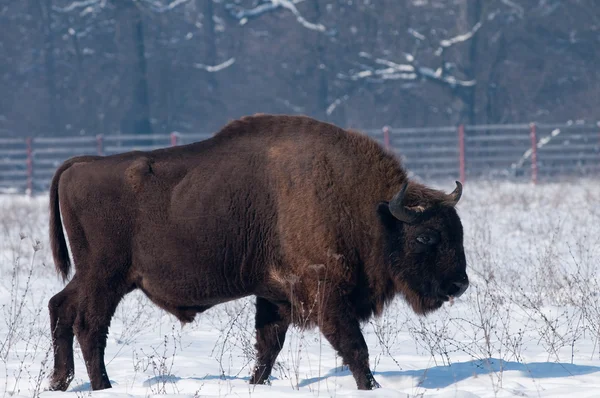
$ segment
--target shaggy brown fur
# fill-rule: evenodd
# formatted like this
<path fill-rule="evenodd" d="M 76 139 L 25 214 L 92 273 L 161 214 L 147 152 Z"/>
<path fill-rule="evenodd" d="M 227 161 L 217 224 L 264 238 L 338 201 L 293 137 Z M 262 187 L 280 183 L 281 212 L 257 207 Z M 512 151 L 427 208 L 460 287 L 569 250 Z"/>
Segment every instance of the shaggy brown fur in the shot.
<path fill-rule="evenodd" d="M 450 296 L 462 294 L 468 284 L 462 241 L 462 227 L 454 206 L 458 196 L 445 194 L 411 181 L 402 204 L 414 210 L 423 209 L 416 221 L 406 222 L 392 215 L 388 203 L 409 179 L 397 159 L 368 137 L 305 117 L 257 115 L 231 122 L 211 139 L 193 144 L 145 152 L 132 152 L 104 157 L 81 157 L 68 160 L 56 171 L 50 191 L 50 237 L 57 271 L 67 279 L 71 265 L 60 219 L 61 212 L 76 271 L 70 283 L 49 302 L 54 349 L 54 371 L 50 388 L 65 391 L 73 377 L 73 334 L 79 339 L 93 390 L 111 387 L 105 368 L 104 353 L 109 325 L 119 301 L 130 291 L 139 288 L 156 304 L 185 323 L 216 304 L 250 295 L 256 295 L 257 364 L 250 383 L 266 382 L 291 323 L 302 326 L 316 325 L 349 366 L 360 390 L 378 386 L 368 366 L 368 350 L 358 324 L 383 311 L 384 306 L 399 292 L 418 314 L 438 309 Z"/>

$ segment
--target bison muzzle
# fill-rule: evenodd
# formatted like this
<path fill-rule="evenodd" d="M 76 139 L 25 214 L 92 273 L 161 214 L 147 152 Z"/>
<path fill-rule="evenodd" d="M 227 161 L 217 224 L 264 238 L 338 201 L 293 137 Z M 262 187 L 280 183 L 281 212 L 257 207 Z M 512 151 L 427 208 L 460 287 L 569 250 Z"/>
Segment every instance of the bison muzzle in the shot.
<path fill-rule="evenodd" d="M 77 335 L 93 390 L 111 387 L 103 359 L 110 321 L 122 297 L 135 289 L 141 289 L 151 301 L 183 322 L 191 322 L 196 315 L 217 304 L 251 295 L 256 296 L 256 340 L 257 360 L 250 383 L 266 383 L 290 325 L 318 327 L 351 371 L 360 390 L 378 386 L 369 367 L 368 350 L 359 324 L 378 314 L 399 293 L 417 314 L 427 314 L 468 289 L 462 225 L 455 207 L 463 192 L 460 183 L 450 195 L 410 180 L 398 159 L 367 136 L 306 117 L 257 115 L 230 122 L 210 140 L 146 152 L 136 151 L 104 157 L 94 156 L 70 158 L 57 169 L 50 188 L 50 238 L 56 269 L 66 281 L 72 265 L 63 229 L 67 235 L 76 272 L 63 290 L 50 299 L 49 306 L 54 353 L 53 390 L 66 390 L 74 375 L 73 340 Z"/>

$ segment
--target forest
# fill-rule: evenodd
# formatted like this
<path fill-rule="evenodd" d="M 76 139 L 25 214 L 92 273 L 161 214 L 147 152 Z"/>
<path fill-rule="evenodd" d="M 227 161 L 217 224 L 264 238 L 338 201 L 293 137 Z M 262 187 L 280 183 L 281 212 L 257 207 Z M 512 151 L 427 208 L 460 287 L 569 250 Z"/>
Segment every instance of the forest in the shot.
<path fill-rule="evenodd" d="M 261 113 L 303 114 L 351 128 L 417 127 L 476 124 L 595 122 L 600 101 L 600 8 L 594 0 L 120 0 L 0 0 L 0 137 L 208 132 L 242 115 Z"/>

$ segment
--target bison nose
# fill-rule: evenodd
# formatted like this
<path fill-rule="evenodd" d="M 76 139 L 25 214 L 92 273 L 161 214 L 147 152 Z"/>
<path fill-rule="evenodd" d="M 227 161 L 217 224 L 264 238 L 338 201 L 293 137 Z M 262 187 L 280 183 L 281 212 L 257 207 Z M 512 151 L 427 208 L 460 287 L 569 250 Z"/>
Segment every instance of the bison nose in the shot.
<path fill-rule="evenodd" d="M 467 289 L 469 285 L 469 281 L 467 276 L 465 275 L 461 277 L 453 282 L 452 282 L 448 289 L 447 294 L 449 296 L 456 298 L 460 297 Z"/>
<path fill-rule="evenodd" d="M 463 295 L 463 294 L 467 289 L 469 285 L 468 281 L 463 281 L 465 282 L 454 282 L 451 290 L 455 290 L 455 294 L 450 294 L 455 298 L 457 298 Z"/>

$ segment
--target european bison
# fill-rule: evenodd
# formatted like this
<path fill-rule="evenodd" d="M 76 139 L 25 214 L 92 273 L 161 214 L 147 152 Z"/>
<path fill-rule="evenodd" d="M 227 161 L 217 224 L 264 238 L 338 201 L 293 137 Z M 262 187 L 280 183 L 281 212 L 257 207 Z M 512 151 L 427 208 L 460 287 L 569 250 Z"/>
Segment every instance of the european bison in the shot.
<path fill-rule="evenodd" d="M 230 122 L 210 140 L 146 152 L 136 151 L 104 157 L 78 157 L 67 160 L 55 173 L 50 190 L 50 240 L 57 271 L 66 279 L 70 270 L 70 260 L 61 222 L 61 213 L 76 270 L 68 285 L 49 301 L 54 354 L 53 390 L 66 390 L 74 375 L 73 336 L 77 335 L 94 391 L 111 387 L 104 364 L 104 353 L 110 321 L 121 298 L 138 287 L 158 306 L 186 322 L 214 305 L 250 295 L 256 295 L 256 337 L 257 361 L 250 383 L 260 384 L 267 381 L 290 324 L 318 327 L 351 370 L 359 389 L 370 389 L 378 386 L 369 368 L 368 351 L 359 324 L 380 312 L 399 292 L 419 315 L 435 310 L 451 298 L 460 296 L 468 287 L 461 222 L 455 208 L 462 190 L 460 183 L 450 195 L 409 180 L 399 161 L 369 137 L 306 117 L 257 115 Z"/>

